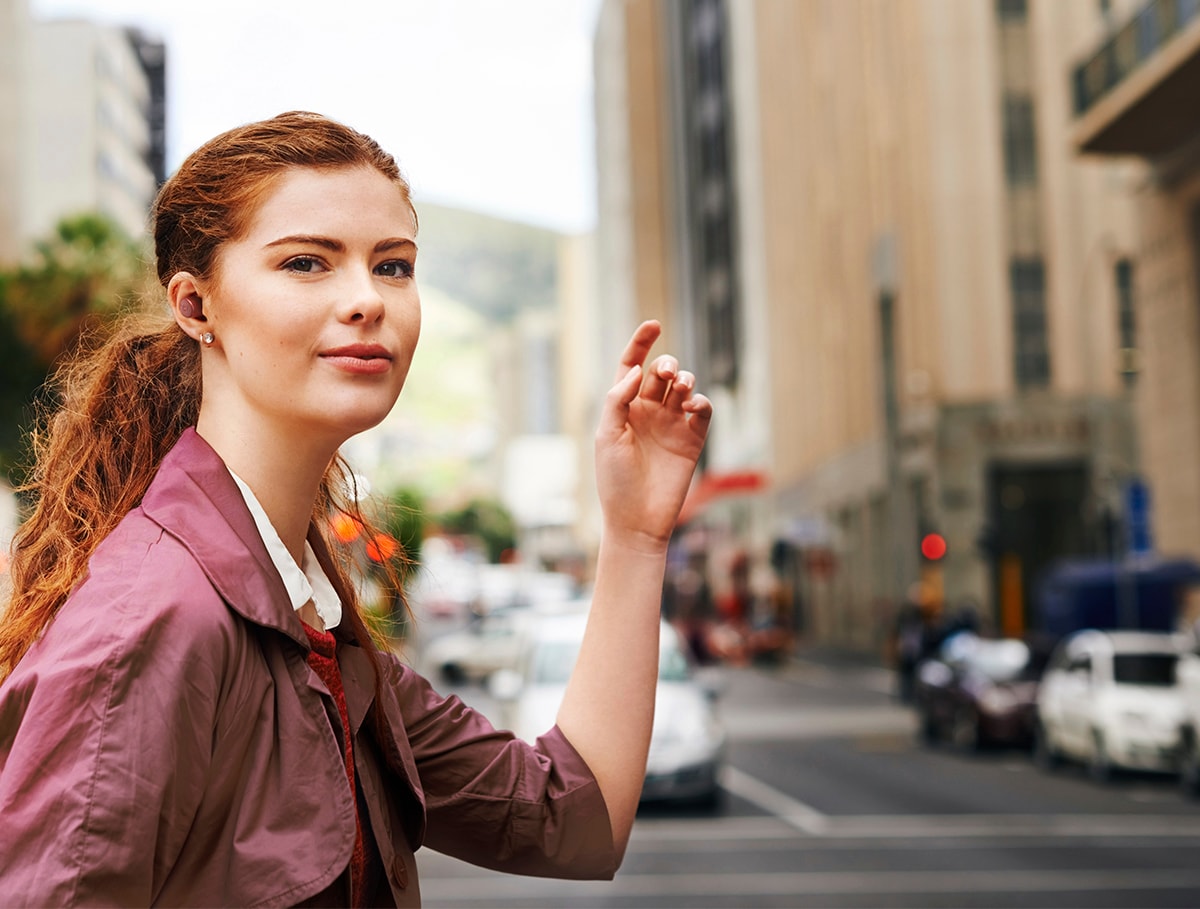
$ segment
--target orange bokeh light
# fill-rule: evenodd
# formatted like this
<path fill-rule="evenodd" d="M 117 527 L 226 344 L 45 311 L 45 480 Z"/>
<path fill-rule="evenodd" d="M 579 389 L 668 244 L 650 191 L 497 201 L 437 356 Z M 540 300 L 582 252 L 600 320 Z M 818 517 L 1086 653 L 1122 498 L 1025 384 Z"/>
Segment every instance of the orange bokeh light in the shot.
<path fill-rule="evenodd" d="M 365 548 L 368 558 L 376 562 L 382 562 L 392 558 L 398 552 L 399 544 L 395 539 L 384 533 L 378 533 L 372 539 L 368 541 Z"/>
<path fill-rule="evenodd" d="M 351 543 L 358 539 L 362 531 L 362 523 L 352 516 L 340 511 L 330 519 L 330 527 L 336 539 L 343 544 Z"/>

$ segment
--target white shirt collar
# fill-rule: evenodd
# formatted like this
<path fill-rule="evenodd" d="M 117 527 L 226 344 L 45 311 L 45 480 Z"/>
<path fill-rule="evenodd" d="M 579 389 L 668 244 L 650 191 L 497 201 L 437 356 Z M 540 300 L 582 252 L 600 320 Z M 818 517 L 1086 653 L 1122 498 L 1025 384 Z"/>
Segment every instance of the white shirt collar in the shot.
<path fill-rule="evenodd" d="M 281 577 L 294 610 L 298 610 L 311 600 L 326 630 L 336 627 L 341 622 L 342 606 L 340 599 L 306 539 L 302 566 L 298 565 L 283 543 L 262 506 L 248 485 L 230 470 L 231 475 L 240 490 L 273 564 Z"/>

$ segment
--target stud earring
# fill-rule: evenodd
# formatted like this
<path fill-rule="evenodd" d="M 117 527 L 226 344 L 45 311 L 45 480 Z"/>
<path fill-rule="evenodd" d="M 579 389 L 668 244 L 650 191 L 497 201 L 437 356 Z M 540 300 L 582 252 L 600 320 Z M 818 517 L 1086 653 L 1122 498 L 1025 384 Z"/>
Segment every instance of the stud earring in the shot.
<path fill-rule="evenodd" d="M 202 333 L 201 340 L 206 347 L 211 347 L 215 340 L 215 335 L 210 331 Z"/>

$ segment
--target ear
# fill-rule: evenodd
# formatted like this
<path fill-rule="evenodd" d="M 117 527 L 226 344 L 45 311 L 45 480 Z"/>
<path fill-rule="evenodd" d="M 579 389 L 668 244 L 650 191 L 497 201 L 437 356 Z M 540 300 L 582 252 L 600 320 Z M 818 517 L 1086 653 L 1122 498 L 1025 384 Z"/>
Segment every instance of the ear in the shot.
<path fill-rule="evenodd" d="M 175 320 L 188 335 L 198 340 L 201 334 L 206 330 L 205 326 L 207 319 L 204 310 L 204 296 L 199 281 L 189 272 L 177 272 L 171 279 L 167 287 L 167 295 Z"/>

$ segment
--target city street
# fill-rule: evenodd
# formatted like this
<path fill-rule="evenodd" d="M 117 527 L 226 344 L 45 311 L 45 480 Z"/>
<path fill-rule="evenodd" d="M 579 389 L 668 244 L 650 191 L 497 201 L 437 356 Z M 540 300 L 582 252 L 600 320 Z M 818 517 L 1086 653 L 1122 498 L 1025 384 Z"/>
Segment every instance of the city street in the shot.
<path fill-rule="evenodd" d="M 716 811 L 644 806 L 623 867 L 614 882 L 561 882 L 512 877 L 484 871 L 426 850 L 419 853 L 424 904 L 433 907 L 903 907 L 1192 907 L 1200 905 L 1200 805 L 1185 800 L 1171 779 L 1126 776 L 1104 786 L 1091 782 L 1080 769 L 1039 772 L 1022 752 L 967 754 L 919 746 L 911 713 L 890 696 L 891 676 L 878 668 L 802 661 L 779 671 L 719 670 L 723 715 L 732 737 L 723 801 Z"/>

